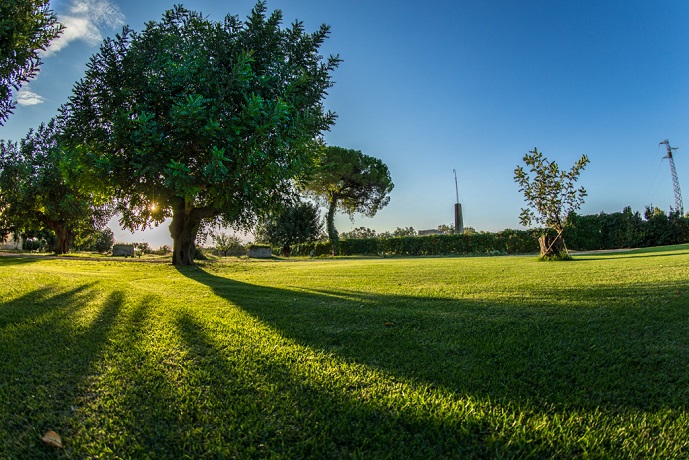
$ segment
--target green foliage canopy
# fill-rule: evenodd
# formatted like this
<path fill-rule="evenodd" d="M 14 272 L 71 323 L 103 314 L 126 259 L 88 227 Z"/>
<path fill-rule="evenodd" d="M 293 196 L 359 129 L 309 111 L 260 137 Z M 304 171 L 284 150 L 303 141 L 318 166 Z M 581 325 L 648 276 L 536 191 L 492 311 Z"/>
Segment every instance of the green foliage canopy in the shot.
<path fill-rule="evenodd" d="M 340 235 L 343 239 L 361 239 L 376 238 L 377 235 L 375 230 L 364 227 L 359 227 L 354 229 L 349 232 L 345 232 Z"/>
<path fill-rule="evenodd" d="M 0 126 L 4 123 L 16 105 L 12 100 L 12 91 L 20 89 L 23 83 L 27 82 L 37 74 L 41 61 L 39 55 L 39 50 L 45 50 L 52 39 L 56 38 L 62 31 L 62 27 L 57 21 L 55 14 L 49 7 L 49 0 L 3 0 L 0 4 Z"/>
<path fill-rule="evenodd" d="M 406 227 L 404 228 L 398 227 L 392 232 L 392 236 L 395 237 L 412 237 L 417 236 L 417 232 L 414 228 L 410 226 L 411 227 Z"/>
<path fill-rule="evenodd" d="M 324 202 L 329 207 L 326 218 L 328 235 L 333 248 L 333 254 L 337 255 L 338 234 L 334 224 L 334 216 L 337 209 L 344 212 L 352 218 L 355 213 L 360 213 L 368 217 L 372 217 L 382 208 L 388 204 L 390 199 L 389 194 L 394 187 L 388 168 L 381 160 L 364 154 L 360 151 L 333 146 L 327 146 L 319 162 L 307 179 L 303 182 L 302 187 L 308 194 Z"/>
<path fill-rule="evenodd" d="M 569 171 L 561 171 L 557 163 L 546 159 L 535 147 L 534 150 L 525 155 L 523 159 L 526 166 L 530 168 L 528 174 L 520 164 L 514 171 L 514 179 L 523 194 L 528 207 L 521 210 L 520 223 L 525 226 L 529 226 L 534 222 L 556 230 L 560 235 L 565 225 L 567 216 L 578 209 L 583 204 L 584 198 L 587 194 L 583 187 L 575 188 L 575 184 L 581 172 L 589 162 L 588 156 L 584 155 L 577 161 Z"/>
<path fill-rule="evenodd" d="M 231 235 L 221 231 L 217 232 L 213 232 L 211 235 L 216 250 L 223 253 L 224 257 L 228 255 L 228 253 L 233 252 L 238 256 L 243 250 L 243 245 L 241 239 L 235 235 Z"/>
<path fill-rule="evenodd" d="M 319 239 L 322 233 L 322 225 L 318 205 L 306 202 L 298 202 L 285 207 L 280 211 L 262 219 L 257 228 L 256 234 L 257 240 L 268 242 L 275 246 L 282 246 L 282 255 L 290 256 L 292 245 L 314 241 Z"/>
<path fill-rule="evenodd" d="M 631 207 L 625 207 L 622 212 L 606 213 L 602 212 L 595 215 L 578 215 L 574 213 L 568 216 L 568 225 L 564 233 L 569 245 L 578 250 L 593 250 L 646 247 L 679 244 L 689 242 L 689 217 L 682 216 L 676 211 L 672 210 L 667 213 L 656 207 L 650 206 L 645 209 L 643 215 L 639 212 L 632 212 Z"/>
<path fill-rule="evenodd" d="M 113 246 L 115 242 L 114 232 L 109 228 L 105 228 L 100 231 L 96 233 L 94 244 L 94 248 L 97 252 L 102 253 L 106 253 L 111 251 Z"/>
<path fill-rule="evenodd" d="M 64 177 L 62 170 L 69 154 L 61 144 L 59 123 L 54 119 L 47 124 L 42 124 L 36 132 L 32 130 L 19 143 L 0 141 L 0 215 L 0 220 L 8 223 L 15 232 L 24 232 L 30 230 L 50 229 L 55 235 L 58 241 L 54 252 L 61 254 L 68 252 L 76 235 L 95 231 L 103 228 L 112 214 L 110 203 L 102 201 L 96 196 L 81 190 Z"/>
<path fill-rule="evenodd" d="M 223 22 L 215 22 L 179 6 L 165 13 L 160 22 L 149 22 L 140 34 L 126 27 L 115 39 L 107 39 L 91 59 L 85 76 L 76 86 L 68 104 L 64 107 L 70 141 L 80 155 L 81 173 L 90 176 L 94 184 L 109 190 L 118 200 L 123 225 L 131 229 L 147 227 L 172 216 L 173 264 L 192 265 L 195 238 L 201 226 L 215 224 L 241 229 L 251 229 L 258 214 L 280 207 L 290 192 L 289 181 L 314 161 L 318 137 L 334 123 L 335 115 L 325 110 L 322 102 L 332 82 L 330 75 L 340 62 L 336 55 L 324 60 L 318 50 L 330 32 L 326 24 L 314 33 L 305 33 L 301 21 L 281 29 L 282 15 L 279 10 L 267 16 L 265 2 L 258 2 L 245 22 L 228 15 Z"/>

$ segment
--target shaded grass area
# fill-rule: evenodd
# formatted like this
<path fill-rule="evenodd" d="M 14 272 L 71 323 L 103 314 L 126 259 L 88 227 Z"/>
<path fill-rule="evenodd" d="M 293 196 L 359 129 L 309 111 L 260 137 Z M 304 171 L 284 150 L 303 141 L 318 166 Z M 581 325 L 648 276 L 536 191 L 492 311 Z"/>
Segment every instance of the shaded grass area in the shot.
<path fill-rule="evenodd" d="M 685 457 L 689 455 L 689 245 L 654 250 L 579 257 L 568 263 L 541 263 L 530 257 L 331 260 L 212 263 L 181 269 L 155 264 L 0 258 L 0 277 L 14 280 L 0 289 L 0 458 L 94 457 L 153 458 L 372 457 L 376 458 L 565 457 Z M 42 445 L 38 439 L 49 428 L 63 435 L 65 448 L 60 451 Z"/>

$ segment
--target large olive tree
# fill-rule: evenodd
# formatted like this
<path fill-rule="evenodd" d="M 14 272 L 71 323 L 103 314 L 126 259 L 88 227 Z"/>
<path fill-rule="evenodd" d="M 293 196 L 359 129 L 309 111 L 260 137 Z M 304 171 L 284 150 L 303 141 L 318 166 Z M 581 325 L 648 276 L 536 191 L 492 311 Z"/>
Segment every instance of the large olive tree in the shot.
<path fill-rule="evenodd" d="M 64 109 L 70 143 L 79 154 L 78 168 L 96 184 L 109 190 L 117 200 L 122 225 L 133 230 L 160 223 L 171 216 L 170 234 L 173 240 L 173 265 L 193 265 L 194 243 L 200 227 L 217 224 L 248 230 L 254 225 L 257 215 L 280 206 L 291 189 L 288 182 L 312 162 L 319 136 L 334 123 L 335 115 L 325 110 L 322 102 L 331 83 L 331 74 L 340 62 L 337 56 L 324 59 L 318 52 L 330 29 L 324 25 L 315 33 L 306 33 L 299 21 L 284 29 L 280 10 L 267 15 L 265 2 L 258 2 L 245 22 L 229 15 L 221 23 L 178 6 L 166 12 L 159 22 L 149 22 L 141 33 L 126 28 L 114 39 L 107 39 L 91 59 L 84 78 L 75 85 L 74 92 Z"/>

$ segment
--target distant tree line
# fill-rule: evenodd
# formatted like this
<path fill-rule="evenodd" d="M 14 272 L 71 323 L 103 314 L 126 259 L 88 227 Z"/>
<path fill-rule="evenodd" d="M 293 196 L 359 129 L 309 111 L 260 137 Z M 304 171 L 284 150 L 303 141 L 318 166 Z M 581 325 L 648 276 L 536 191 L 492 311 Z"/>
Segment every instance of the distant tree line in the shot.
<path fill-rule="evenodd" d="M 392 232 L 387 231 L 378 234 L 375 230 L 364 227 L 359 227 L 354 229 L 349 232 L 344 232 L 339 236 L 343 239 L 356 239 L 379 238 L 387 238 L 411 236 L 418 236 L 416 231 L 412 226 L 403 228 L 398 227 Z"/>
<path fill-rule="evenodd" d="M 555 236 L 555 231 L 546 229 L 514 230 L 509 229 L 494 233 L 469 231 L 462 234 L 442 234 L 422 236 L 395 236 L 389 233 L 379 234 L 368 228 L 360 227 L 342 235 L 339 245 L 341 255 L 387 255 L 418 256 L 435 255 L 526 254 L 539 252 L 539 238 L 549 231 Z M 563 235 L 570 250 L 597 250 L 682 244 L 689 242 L 689 218 L 674 211 L 667 213 L 656 207 L 647 207 L 643 215 L 626 207 L 623 211 L 609 214 L 580 215 L 573 213 L 568 216 Z M 295 245 L 292 249 L 292 256 L 322 256 L 331 254 L 329 243 L 320 241 Z"/>

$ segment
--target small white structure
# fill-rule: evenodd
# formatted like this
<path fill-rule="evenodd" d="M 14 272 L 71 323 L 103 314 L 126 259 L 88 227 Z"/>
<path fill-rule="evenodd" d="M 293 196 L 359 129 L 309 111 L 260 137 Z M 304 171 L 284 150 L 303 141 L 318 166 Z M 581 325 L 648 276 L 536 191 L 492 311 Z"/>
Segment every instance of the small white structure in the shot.
<path fill-rule="evenodd" d="M 15 240 L 13 236 L 8 236 L 7 241 L 0 241 L 0 250 L 22 250 L 23 246 L 23 240 L 19 237 Z"/>
<path fill-rule="evenodd" d="M 124 244 L 114 244 L 112 251 L 113 256 L 134 257 L 135 250 L 134 245 Z"/>
<path fill-rule="evenodd" d="M 429 230 L 419 230 L 418 232 L 418 236 L 436 235 L 441 234 L 442 234 L 439 230 L 435 229 L 431 229 Z"/>
<path fill-rule="evenodd" d="M 257 245 L 252 246 L 250 245 L 247 249 L 247 256 L 250 258 L 272 258 L 272 251 L 271 247 L 267 246 L 255 246 Z"/>

